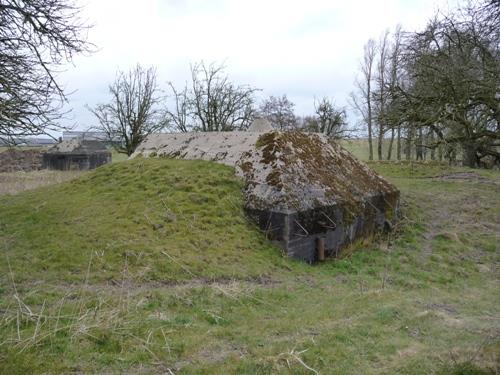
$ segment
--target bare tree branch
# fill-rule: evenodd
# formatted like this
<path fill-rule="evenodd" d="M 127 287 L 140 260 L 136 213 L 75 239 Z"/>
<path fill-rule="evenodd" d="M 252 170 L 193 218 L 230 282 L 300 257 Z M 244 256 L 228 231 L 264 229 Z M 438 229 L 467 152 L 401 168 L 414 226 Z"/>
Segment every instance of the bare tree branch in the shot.
<path fill-rule="evenodd" d="M 75 54 L 90 52 L 91 45 L 86 42 L 85 34 L 88 28 L 79 17 L 80 9 L 68 0 L 1 0 L 0 5 L 0 140 L 14 142 L 19 138 L 24 136 L 44 134 L 51 130 L 57 130 L 62 127 L 56 122 L 64 115 L 61 110 L 66 98 L 65 92 L 57 81 L 58 68 L 64 63 L 71 60 Z"/>
<path fill-rule="evenodd" d="M 254 116 L 254 93 L 258 90 L 247 85 L 234 85 L 224 73 L 224 65 L 209 64 L 208 66 L 201 62 L 191 66 L 191 71 L 192 85 L 190 95 L 190 101 L 191 113 L 196 123 L 193 129 L 206 132 L 211 131 L 226 131 L 246 129 L 250 124 Z"/>

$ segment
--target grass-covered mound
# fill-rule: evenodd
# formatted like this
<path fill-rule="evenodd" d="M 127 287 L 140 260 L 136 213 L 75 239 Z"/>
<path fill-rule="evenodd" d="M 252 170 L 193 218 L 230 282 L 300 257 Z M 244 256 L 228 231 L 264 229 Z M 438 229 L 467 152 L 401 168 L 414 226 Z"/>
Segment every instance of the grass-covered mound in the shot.
<path fill-rule="evenodd" d="M 17 195 L 0 197 L 2 239 L 6 245 L 5 256 L 9 258 L 12 269 L 19 281 L 25 278 L 42 278 L 47 281 L 57 280 L 80 281 L 87 277 L 95 281 L 115 281 L 121 279 L 121 273 L 125 266 L 129 275 L 136 281 L 174 282 L 195 277 L 208 279 L 231 278 L 256 278 L 269 272 L 282 260 L 279 251 L 270 245 L 247 219 L 243 213 L 241 187 L 231 168 L 203 161 L 184 161 L 160 159 L 139 159 L 131 161 L 109 165 L 70 182 Z M 91 272 L 87 275 L 89 263 Z"/>
<path fill-rule="evenodd" d="M 213 163 L 157 159 L 138 159 L 100 168 L 69 182 L 0 198 L 0 374 L 312 374 L 316 371 L 322 374 L 423 374 L 494 374 L 499 358 L 498 280 L 500 217 L 500 175 L 424 164 L 374 163 L 370 165 L 397 186 L 402 193 L 405 218 L 389 237 L 358 245 L 349 257 L 312 266 L 284 258 L 244 216 L 240 182 L 234 178 L 232 169 Z"/>

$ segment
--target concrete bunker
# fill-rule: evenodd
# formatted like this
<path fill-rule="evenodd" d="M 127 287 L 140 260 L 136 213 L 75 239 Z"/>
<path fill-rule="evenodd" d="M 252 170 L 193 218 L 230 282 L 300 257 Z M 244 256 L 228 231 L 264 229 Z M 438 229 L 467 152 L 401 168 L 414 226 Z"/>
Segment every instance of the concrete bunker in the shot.
<path fill-rule="evenodd" d="M 245 180 L 245 209 L 269 238 L 277 243 L 288 256 L 310 262 L 337 255 L 341 249 L 354 241 L 391 227 L 397 217 L 399 202 L 399 192 L 394 186 L 371 170 L 336 143 L 329 143 L 326 137 L 318 134 L 273 131 L 263 132 L 251 132 L 160 134 L 149 135 L 132 156 L 136 155 L 210 160 L 234 166 L 237 174 Z"/>
<path fill-rule="evenodd" d="M 110 152 L 102 142 L 93 140 L 85 140 L 76 138 L 70 140 L 64 141 L 50 148 L 43 156 L 43 168 L 58 170 L 85 170 L 94 169 L 104 164 L 111 162 L 112 157 Z"/>

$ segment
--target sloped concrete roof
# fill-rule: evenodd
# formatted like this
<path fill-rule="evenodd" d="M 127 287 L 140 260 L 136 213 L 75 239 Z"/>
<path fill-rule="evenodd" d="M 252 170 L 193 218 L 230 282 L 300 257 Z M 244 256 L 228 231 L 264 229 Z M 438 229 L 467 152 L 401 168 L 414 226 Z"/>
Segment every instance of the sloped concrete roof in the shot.
<path fill-rule="evenodd" d="M 63 154 L 89 154 L 94 153 L 109 152 L 106 147 L 102 142 L 94 140 L 84 140 L 80 138 L 75 138 L 63 141 L 55 145 L 48 150 L 47 153 L 52 154 L 52 153 Z"/>
<path fill-rule="evenodd" d="M 251 132 L 240 132 L 158 134 L 150 135 L 138 148 L 133 155 L 174 157 L 178 158 L 210 160 L 234 166 L 238 175 L 244 178 L 245 186 L 246 206 L 251 209 L 281 212 L 302 211 L 325 206 L 342 205 L 355 212 L 358 206 L 372 196 L 389 194 L 398 190 L 394 186 L 371 170 L 339 145 L 328 142 L 327 138 L 321 135 L 301 132 Z"/>
<path fill-rule="evenodd" d="M 204 133 L 200 132 L 188 133 L 158 134 L 151 134 L 142 142 L 131 157 L 134 157 L 140 154 L 144 156 L 160 156 L 173 157 L 194 160 L 198 159 L 203 160 L 215 161 L 232 166 L 236 166 L 243 153 L 251 151 L 255 149 L 255 145 L 258 139 L 263 133 L 259 132 L 238 132 L 214 132 Z"/>

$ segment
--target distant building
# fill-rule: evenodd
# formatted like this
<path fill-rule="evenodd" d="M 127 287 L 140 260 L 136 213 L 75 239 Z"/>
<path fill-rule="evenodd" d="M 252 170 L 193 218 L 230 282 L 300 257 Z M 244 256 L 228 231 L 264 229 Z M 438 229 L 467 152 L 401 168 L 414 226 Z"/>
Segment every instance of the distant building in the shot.
<path fill-rule="evenodd" d="M 104 141 L 104 142 L 108 140 L 108 136 L 105 132 L 89 131 L 63 131 L 63 133 L 62 137 L 63 141 L 70 140 L 77 138 L 84 139 L 82 140 Z"/>
<path fill-rule="evenodd" d="M 49 149 L 43 156 L 43 167 L 48 169 L 61 170 L 87 170 L 96 168 L 104 164 L 111 162 L 111 153 L 106 147 L 104 143 L 96 140 L 86 140 L 79 138 L 73 138 L 75 139 L 65 140 Z"/>
<path fill-rule="evenodd" d="M 114 144 L 118 144 L 122 141 L 118 133 L 117 133 L 110 138 L 108 134 L 104 132 L 94 131 L 63 131 L 62 139 L 63 141 L 75 139 L 79 139 L 93 141 L 98 141 L 103 142 L 106 146 L 111 146 Z"/>

